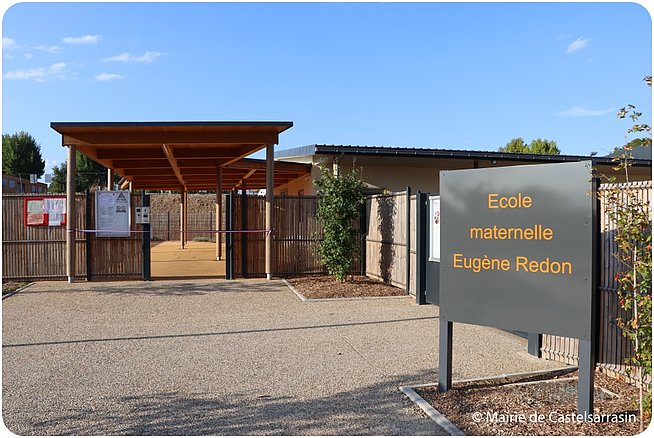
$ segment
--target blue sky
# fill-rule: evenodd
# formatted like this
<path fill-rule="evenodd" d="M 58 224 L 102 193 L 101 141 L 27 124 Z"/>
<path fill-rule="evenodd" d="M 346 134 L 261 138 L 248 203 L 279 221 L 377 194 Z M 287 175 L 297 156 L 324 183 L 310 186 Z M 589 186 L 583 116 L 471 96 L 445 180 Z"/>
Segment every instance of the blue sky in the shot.
<path fill-rule="evenodd" d="M 38 140 L 49 166 L 66 159 L 60 138 L 49 126 L 51 121 L 284 120 L 296 125 L 281 136 L 278 150 L 315 143 L 495 150 L 514 137 L 554 139 L 564 154 L 606 154 L 623 143 L 628 123 L 615 117 L 617 110 L 630 102 L 643 111 L 643 121 L 651 123 L 651 90 L 641 79 L 652 70 L 651 17 L 641 5 L 626 3 L 503 3 L 299 3 L 176 4 L 172 3 L 23 3 L 12 6 L 3 16 L 2 97 L 2 133 L 28 131 Z"/>

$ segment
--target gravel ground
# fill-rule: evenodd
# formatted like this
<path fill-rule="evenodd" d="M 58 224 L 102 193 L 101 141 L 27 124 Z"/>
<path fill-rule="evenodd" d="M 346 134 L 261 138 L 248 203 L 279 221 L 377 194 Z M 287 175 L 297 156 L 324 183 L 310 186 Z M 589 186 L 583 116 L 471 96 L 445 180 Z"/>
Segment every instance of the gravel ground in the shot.
<path fill-rule="evenodd" d="M 467 435 L 587 435 L 596 436 L 635 435 L 639 433 L 640 427 L 637 405 L 638 393 L 637 388 L 608 377 L 598 372 L 595 377 L 595 422 L 579 422 L 577 416 L 577 372 L 552 377 L 547 376 L 536 379 L 524 379 L 532 383 L 523 385 L 506 385 L 512 380 L 478 382 L 454 385 L 453 389 L 444 394 L 439 394 L 436 387 L 415 388 L 416 392 L 427 401 Z"/>
<path fill-rule="evenodd" d="M 186 280 L 182 281 L 81 283 L 45 282 L 35 284 L 3 301 L 3 420 L 11 432 L 21 435 L 444 435 L 444 431 L 423 414 L 398 390 L 398 386 L 437 381 L 437 306 L 417 306 L 409 300 L 390 299 L 302 303 L 281 281 L 224 281 Z M 526 341 L 498 330 L 455 323 L 454 378 L 459 379 L 559 367 L 557 362 L 545 362 L 526 354 Z"/>
<path fill-rule="evenodd" d="M 348 276 L 346 281 L 341 283 L 336 281 L 332 276 L 310 276 L 308 277 L 301 277 L 286 279 L 292 286 L 306 298 L 313 299 L 336 298 L 370 297 L 393 296 L 408 296 L 406 291 L 388 284 L 373 280 L 365 276 Z"/>

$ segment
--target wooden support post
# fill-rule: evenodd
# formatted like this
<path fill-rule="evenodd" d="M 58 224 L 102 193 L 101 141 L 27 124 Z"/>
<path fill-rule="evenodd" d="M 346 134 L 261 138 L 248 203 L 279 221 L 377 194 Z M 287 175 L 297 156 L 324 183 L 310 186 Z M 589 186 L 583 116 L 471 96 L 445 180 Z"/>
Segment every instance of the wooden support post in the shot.
<path fill-rule="evenodd" d="M 216 194 L 216 217 L 215 224 L 217 230 L 221 230 L 222 220 L 222 168 L 218 167 L 217 169 Z M 222 233 L 218 232 L 215 239 L 216 241 L 216 258 L 219 262 L 222 258 Z"/>
<path fill-rule="evenodd" d="M 113 173 L 112 169 L 107 168 L 107 190 L 110 191 L 113 189 Z"/>
<path fill-rule="evenodd" d="M 185 188 L 184 193 L 184 219 L 183 217 L 184 225 L 184 240 L 185 244 L 187 244 L 189 239 L 188 232 L 188 205 L 189 201 L 188 192 Z"/>
<path fill-rule="evenodd" d="M 245 179 L 243 179 L 241 187 L 242 194 L 241 201 L 241 228 L 243 231 L 248 230 L 248 225 L 247 184 Z M 247 252 L 248 236 L 246 232 L 241 235 L 241 273 L 243 278 L 247 278 L 248 274 L 248 250 Z"/>
<path fill-rule="evenodd" d="M 66 199 L 67 203 L 66 214 L 66 226 L 67 230 L 66 237 L 66 261 L 68 282 L 73 283 L 75 279 L 76 253 L 76 201 L 75 197 L 76 179 L 76 145 L 69 145 L 67 167 L 67 194 Z"/>
<path fill-rule="evenodd" d="M 272 280 L 273 252 L 273 234 L 272 230 L 273 224 L 273 211 L 274 189 L 274 145 L 269 143 L 266 147 L 266 173 L 265 222 L 265 227 L 267 231 L 265 241 L 265 261 L 266 275 L 268 280 Z"/>
<path fill-rule="evenodd" d="M 185 206 L 185 192 L 183 186 L 180 190 L 180 219 L 179 223 L 180 233 L 180 248 L 184 250 L 185 244 L 184 228 Z"/>

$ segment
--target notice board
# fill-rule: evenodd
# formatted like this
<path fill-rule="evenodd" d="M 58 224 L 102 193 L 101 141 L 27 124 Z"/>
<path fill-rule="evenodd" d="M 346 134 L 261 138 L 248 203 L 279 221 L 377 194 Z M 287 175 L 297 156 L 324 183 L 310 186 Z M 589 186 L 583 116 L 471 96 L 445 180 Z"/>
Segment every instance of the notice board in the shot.
<path fill-rule="evenodd" d="M 545 333 L 588 340 L 591 336 L 594 232 L 593 225 L 593 197 L 591 162 L 550 164 L 450 171 L 440 172 L 441 219 L 440 316 L 448 320 L 536 333 Z"/>
<path fill-rule="evenodd" d="M 95 195 L 95 215 L 96 237 L 130 237 L 131 214 L 130 191 L 97 191 Z"/>
<path fill-rule="evenodd" d="M 440 195 L 430 195 L 429 198 L 429 228 L 429 255 L 428 260 L 432 262 L 440 262 Z"/>
<path fill-rule="evenodd" d="M 46 197 L 30 197 L 24 198 L 24 224 L 27 226 L 60 226 L 66 224 L 66 200 L 65 196 L 50 196 Z"/>

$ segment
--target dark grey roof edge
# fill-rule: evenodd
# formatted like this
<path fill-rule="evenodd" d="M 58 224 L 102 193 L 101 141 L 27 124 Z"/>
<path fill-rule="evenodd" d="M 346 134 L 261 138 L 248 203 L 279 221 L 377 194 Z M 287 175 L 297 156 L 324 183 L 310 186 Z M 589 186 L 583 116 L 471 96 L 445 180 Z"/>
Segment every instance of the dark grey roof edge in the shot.
<path fill-rule="evenodd" d="M 445 158 L 478 159 L 490 159 L 527 162 L 564 162 L 589 160 L 596 164 L 615 165 L 612 157 L 565 155 L 525 154 L 490 151 L 476 151 L 396 147 L 382 147 L 339 145 L 313 145 L 314 154 L 370 155 L 402 157 Z M 653 160 L 639 159 L 631 159 L 633 165 L 651 167 Z M 300 154 L 290 155 L 295 156 Z"/>
<path fill-rule="evenodd" d="M 279 126 L 287 129 L 293 126 L 293 121 L 152 121 L 148 122 L 51 122 L 50 127 L 54 129 L 58 127 L 148 127 L 192 126 L 272 126 Z"/>

